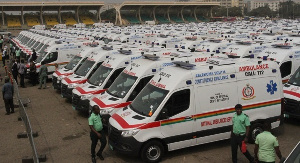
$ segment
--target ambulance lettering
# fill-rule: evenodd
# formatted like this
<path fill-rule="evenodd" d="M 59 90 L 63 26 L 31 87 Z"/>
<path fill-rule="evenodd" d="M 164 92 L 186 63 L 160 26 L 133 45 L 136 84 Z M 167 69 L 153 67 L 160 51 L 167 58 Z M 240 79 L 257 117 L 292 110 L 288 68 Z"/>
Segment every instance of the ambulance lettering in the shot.
<path fill-rule="evenodd" d="M 162 72 L 158 75 L 169 78 L 171 75 L 172 74 L 168 74 L 166 73 Z"/>
<path fill-rule="evenodd" d="M 166 87 L 166 85 L 156 82 L 153 80 L 151 80 L 150 83 L 151 84 L 154 86 L 158 87 L 159 88 L 165 89 Z"/>
<path fill-rule="evenodd" d="M 111 64 L 106 63 L 102 63 L 103 66 L 107 67 L 111 67 Z"/>
<path fill-rule="evenodd" d="M 228 101 L 229 99 L 228 95 L 225 95 L 221 93 L 216 93 L 216 94 L 210 97 L 210 103 L 222 102 L 223 101 Z"/>
<path fill-rule="evenodd" d="M 271 55 L 269 54 L 275 54 L 273 55 L 277 54 L 277 52 L 267 51 L 265 51 L 265 54 Z"/>
<path fill-rule="evenodd" d="M 204 57 L 206 58 L 195 58 L 195 62 L 203 62 L 207 61 L 208 57 Z"/>
<path fill-rule="evenodd" d="M 245 75 L 245 76 L 249 76 L 262 75 L 264 74 L 264 71 L 262 70 L 258 71 L 251 71 L 247 72 L 246 70 Z"/>
<path fill-rule="evenodd" d="M 135 76 L 137 74 L 132 72 L 131 72 L 125 69 L 123 72 L 131 76 Z"/>
<path fill-rule="evenodd" d="M 131 60 L 134 60 L 139 59 L 143 56 L 140 56 L 136 57 L 131 57 Z"/>
<path fill-rule="evenodd" d="M 245 71 L 249 71 L 260 70 L 269 69 L 269 65 L 267 64 L 261 64 L 259 65 L 245 66 L 239 67 L 239 71 L 241 72 Z"/>
<path fill-rule="evenodd" d="M 165 67 L 171 66 L 175 64 L 171 62 L 169 63 L 163 63 L 162 66 Z"/>
<path fill-rule="evenodd" d="M 201 123 L 201 127 L 206 126 L 214 125 L 218 124 L 231 122 L 232 118 L 233 117 L 228 117 L 224 118 L 221 118 L 208 121 L 202 121 Z"/>
<path fill-rule="evenodd" d="M 140 67 L 140 65 L 136 63 L 132 63 L 131 66 L 134 67 Z"/>
<path fill-rule="evenodd" d="M 170 55 L 172 53 L 170 52 L 164 52 L 163 55 Z"/>

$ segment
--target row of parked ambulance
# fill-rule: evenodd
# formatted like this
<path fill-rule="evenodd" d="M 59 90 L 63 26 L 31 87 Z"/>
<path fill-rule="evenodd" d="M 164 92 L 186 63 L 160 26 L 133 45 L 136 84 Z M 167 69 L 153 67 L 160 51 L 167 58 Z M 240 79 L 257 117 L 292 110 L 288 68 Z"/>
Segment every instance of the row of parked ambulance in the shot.
<path fill-rule="evenodd" d="M 54 31 L 40 30 L 23 31 L 13 41 L 27 55 L 31 55 L 30 49 L 34 49 L 38 52 L 37 67 L 39 68 L 41 61 L 46 62 L 54 89 L 58 89 L 62 96 L 72 102 L 73 109 L 89 114 L 93 105 L 98 105 L 102 116 L 108 129 L 109 144 L 112 149 L 119 152 L 134 155 L 140 155 L 145 162 L 158 162 L 165 152 L 196 145 L 229 138 L 232 125 L 232 116 L 235 111 L 234 106 L 239 103 L 243 105 L 244 111 L 251 119 L 251 133 L 249 138 L 253 142 L 257 134 L 262 132 L 262 125 L 266 120 L 272 122 L 272 128 L 280 126 L 284 113 L 287 117 L 300 116 L 299 99 L 299 76 L 300 55 L 298 22 L 289 20 L 282 20 L 277 22 L 237 22 L 225 23 L 221 22 L 147 26 L 110 27 L 90 29 L 62 29 Z M 59 69 L 54 69 L 55 65 L 59 65 Z"/>

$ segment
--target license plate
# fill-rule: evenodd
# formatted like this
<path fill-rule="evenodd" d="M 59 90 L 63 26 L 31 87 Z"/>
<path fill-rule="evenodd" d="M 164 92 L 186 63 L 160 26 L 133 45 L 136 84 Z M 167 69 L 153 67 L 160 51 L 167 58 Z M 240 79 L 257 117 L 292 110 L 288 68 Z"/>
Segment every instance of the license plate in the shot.
<path fill-rule="evenodd" d="M 289 115 L 288 114 L 284 114 L 285 119 L 286 118 L 289 118 Z"/>
<path fill-rule="evenodd" d="M 112 146 L 109 144 L 110 149 L 113 150 L 113 146 Z"/>

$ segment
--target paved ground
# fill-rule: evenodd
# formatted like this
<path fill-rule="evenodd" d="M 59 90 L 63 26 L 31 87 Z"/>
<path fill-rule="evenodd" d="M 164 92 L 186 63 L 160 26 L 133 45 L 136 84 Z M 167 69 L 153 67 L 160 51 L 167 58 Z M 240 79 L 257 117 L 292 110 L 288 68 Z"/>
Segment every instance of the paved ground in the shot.
<path fill-rule="evenodd" d="M 36 86 L 32 87 L 29 83 L 26 83 L 27 88 L 20 88 L 20 93 L 21 97 L 30 99 L 31 103 L 27 106 L 27 111 L 34 131 L 40 135 L 34 139 L 37 149 L 38 154 L 46 154 L 47 158 L 46 162 L 73 163 L 80 163 L 91 162 L 90 155 L 90 147 L 89 130 L 87 117 L 79 114 L 71 108 L 71 104 L 61 97 L 59 93 L 52 89 L 51 83 L 47 82 L 48 88 L 40 90 Z M 5 115 L 4 101 L 0 100 L 0 162 L 6 163 L 21 162 L 22 157 L 32 155 L 31 147 L 28 138 L 18 139 L 17 134 L 26 130 L 23 122 L 17 120 L 19 115 L 17 107 L 16 113 L 9 115 Z M 223 141 L 197 146 L 167 153 L 161 162 L 168 163 L 191 163 L 195 162 L 208 163 L 231 162 L 230 140 Z M 300 121 L 294 120 L 289 120 L 282 126 L 274 130 L 274 133 L 278 138 L 283 156 L 287 156 L 292 149 L 300 140 L 299 134 L 300 132 Z M 118 154 L 106 147 L 103 155 L 105 160 L 101 162 L 107 162 L 119 163 L 128 162 L 132 163 L 141 162 L 141 158 L 130 157 Z M 248 162 L 240 152 L 238 158 L 240 162 Z M 248 148 L 253 155 L 254 145 L 250 144 Z M 4 70 L 1 63 L 0 74 L 4 77 Z M 0 85 L 2 89 L 3 80 Z M 99 158 L 96 162 L 100 162 Z"/>

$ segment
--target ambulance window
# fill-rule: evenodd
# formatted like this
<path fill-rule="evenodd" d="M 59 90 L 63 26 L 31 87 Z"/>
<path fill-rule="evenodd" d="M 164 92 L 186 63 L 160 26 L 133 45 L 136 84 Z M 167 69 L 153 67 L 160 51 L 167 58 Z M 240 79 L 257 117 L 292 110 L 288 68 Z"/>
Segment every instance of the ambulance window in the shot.
<path fill-rule="evenodd" d="M 44 61 L 46 63 L 50 63 L 57 60 L 58 54 L 58 52 L 53 52 L 49 54 Z"/>
<path fill-rule="evenodd" d="M 280 69 L 282 79 L 283 78 L 291 74 L 292 62 L 291 61 L 287 61 L 287 62 L 281 64 Z"/>
<path fill-rule="evenodd" d="M 124 68 L 120 68 L 114 71 L 110 78 L 108 80 L 105 86 L 104 85 L 104 89 L 108 88 L 118 76 L 125 68 L 124 66 Z"/>
<path fill-rule="evenodd" d="M 88 80 L 90 78 L 99 67 L 103 62 L 98 62 L 96 66 L 95 66 L 90 74 L 89 73 Z"/>
<path fill-rule="evenodd" d="M 151 80 L 153 76 L 149 76 L 147 77 L 146 77 L 140 80 L 139 82 L 132 92 L 127 101 L 132 101 L 136 96 L 145 86 L 150 80 L 150 78 Z"/>
<path fill-rule="evenodd" d="M 183 90 L 173 93 L 173 94 L 168 100 L 163 109 L 166 109 L 168 113 L 168 116 L 171 117 L 188 109 L 190 105 L 190 90 L 188 89 L 184 90 Z"/>

